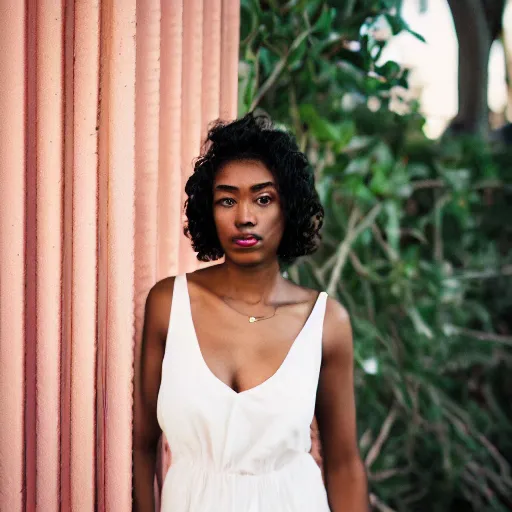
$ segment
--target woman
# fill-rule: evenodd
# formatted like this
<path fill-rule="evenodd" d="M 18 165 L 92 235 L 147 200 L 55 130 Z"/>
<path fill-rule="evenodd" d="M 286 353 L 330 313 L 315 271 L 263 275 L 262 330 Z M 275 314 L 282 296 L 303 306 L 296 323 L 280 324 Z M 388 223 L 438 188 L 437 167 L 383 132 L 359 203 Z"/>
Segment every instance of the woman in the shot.
<path fill-rule="evenodd" d="M 134 439 L 134 502 L 136 511 L 154 511 L 153 486 L 157 445 L 162 429 L 172 450 L 172 462 L 162 489 L 162 512 L 360 512 L 368 510 L 365 470 L 358 452 L 353 385 L 353 352 L 350 322 L 346 310 L 328 295 L 298 286 L 283 277 L 279 266 L 316 250 L 323 216 L 310 166 L 290 135 L 274 128 L 267 120 L 250 114 L 238 121 L 214 126 L 208 134 L 207 151 L 199 158 L 187 183 L 186 230 L 200 261 L 213 261 L 225 256 L 224 263 L 158 282 L 149 293 L 146 305 L 138 388 L 142 391 L 135 398 Z M 320 470 L 311 455 L 310 425 L 316 413 L 323 450 L 325 488 Z"/>

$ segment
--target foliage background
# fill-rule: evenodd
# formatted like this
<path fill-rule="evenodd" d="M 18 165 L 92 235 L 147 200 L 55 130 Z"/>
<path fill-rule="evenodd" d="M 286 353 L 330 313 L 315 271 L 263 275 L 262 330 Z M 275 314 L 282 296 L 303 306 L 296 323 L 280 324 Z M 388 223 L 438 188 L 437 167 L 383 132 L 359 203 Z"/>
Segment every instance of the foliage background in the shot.
<path fill-rule="evenodd" d="M 287 270 L 292 279 L 337 296 L 350 312 L 354 332 L 360 448 L 368 470 L 372 506 L 381 511 L 503 511 L 512 509 L 512 423 L 511 419 L 512 381 L 509 372 L 512 360 L 512 154 L 508 148 L 478 138 L 447 136 L 439 141 L 428 141 L 422 131 L 424 120 L 407 91 L 407 72 L 394 62 L 377 63 L 389 34 L 411 29 L 400 16 L 399 0 L 304 1 L 242 0 L 239 114 L 261 107 L 278 123 L 292 131 L 315 167 L 317 186 L 326 210 L 323 245 L 315 257 L 305 258 Z"/>

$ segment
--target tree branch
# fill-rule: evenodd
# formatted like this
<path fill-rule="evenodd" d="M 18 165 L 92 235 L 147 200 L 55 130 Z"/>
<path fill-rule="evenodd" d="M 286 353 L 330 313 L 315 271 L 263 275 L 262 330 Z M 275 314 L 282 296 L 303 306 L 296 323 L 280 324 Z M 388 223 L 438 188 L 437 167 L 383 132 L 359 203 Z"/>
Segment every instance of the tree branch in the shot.
<path fill-rule="evenodd" d="M 372 225 L 382 208 L 382 204 L 377 204 L 358 225 L 357 227 L 351 229 L 351 220 L 356 209 L 353 210 L 349 222 L 349 228 L 345 237 L 338 250 L 335 264 L 327 290 L 328 295 L 333 295 L 336 289 L 336 285 L 341 275 L 341 273 L 347 258 L 352 244 L 355 240 L 364 230 Z"/>
<path fill-rule="evenodd" d="M 449 326 L 456 334 L 463 335 L 477 339 L 481 341 L 488 341 L 497 343 L 502 344 L 508 346 L 512 346 L 512 337 L 492 333 L 488 333 L 483 331 L 479 331 L 471 329 L 454 326 Z"/>
<path fill-rule="evenodd" d="M 282 56 L 271 74 L 263 84 L 254 99 L 249 110 L 254 110 L 264 96 L 276 82 L 287 64 L 289 56 L 302 42 L 311 32 L 311 29 L 307 29 L 300 34 L 292 43 L 284 56 Z"/>
<path fill-rule="evenodd" d="M 373 446 L 369 451 L 365 461 L 365 466 L 369 469 L 373 463 L 377 458 L 381 450 L 383 445 L 388 437 L 392 427 L 396 419 L 398 412 L 396 405 L 394 405 L 383 423 L 381 429 L 377 438 Z"/>

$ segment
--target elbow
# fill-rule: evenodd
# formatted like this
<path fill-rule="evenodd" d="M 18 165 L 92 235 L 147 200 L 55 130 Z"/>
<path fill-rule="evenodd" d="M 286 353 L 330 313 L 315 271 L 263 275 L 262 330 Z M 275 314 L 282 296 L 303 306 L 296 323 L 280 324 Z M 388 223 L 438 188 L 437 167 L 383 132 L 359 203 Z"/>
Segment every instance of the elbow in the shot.
<path fill-rule="evenodd" d="M 369 512 L 368 485 L 366 471 L 364 464 L 359 456 L 354 456 L 339 463 L 327 466 L 325 470 L 325 481 L 330 507 L 333 512 L 344 511 L 349 510 L 353 512 Z"/>

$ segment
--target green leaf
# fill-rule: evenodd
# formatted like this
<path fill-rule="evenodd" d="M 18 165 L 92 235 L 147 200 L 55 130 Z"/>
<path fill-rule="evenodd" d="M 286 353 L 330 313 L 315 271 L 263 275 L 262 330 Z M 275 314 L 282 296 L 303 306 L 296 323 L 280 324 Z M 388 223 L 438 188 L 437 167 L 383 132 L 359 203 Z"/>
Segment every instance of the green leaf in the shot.
<path fill-rule="evenodd" d="M 299 111 L 301 118 L 307 125 L 308 129 L 317 140 L 321 142 L 334 141 L 332 142 L 342 143 L 343 130 L 341 126 L 337 126 L 326 119 L 320 116 L 314 106 L 310 104 L 304 104 L 299 106 Z"/>
<path fill-rule="evenodd" d="M 335 9 L 330 8 L 324 5 L 320 16 L 313 26 L 312 33 L 318 34 L 318 33 L 327 35 L 330 31 L 332 27 L 332 23 L 335 17 L 336 12 Z"/>
<path fill-rule="evenodd" d="M 419 33 L 414 31 L 407 25 L 406 24 L 405 30 L 419 40 L 424 43 L 426 43 L 426 39 L 420 34 Z"/>
<path fill-rule="evenodd" d="M 455 190 L 460 191 L 468 188 L 470 177 L 470 173 L 469 169 L 445 169 L 442 174 L 446 180 Z"/>
<path fill-rule="evenodd" d="M 346 120 L 336 125 L 339 134 L 334 149 L 335 153 L 339 153 L 348 145 L 349 145 L 356 133 L 356 128 L 354 122 L 351 120 Z"/>
<path fill-rule="evenodd" d="M 380 66 L 376 66 L 377 73 L 383 77 L 388 81 L 392 81 L 397 79 L 401 75 L 402 71 L 401 66 L 396 62 L 392 61 L 388 61 Z"/>
<path fill-rule="evenodd" d="M 392 29 L 394 36 L 402 31 L 406 31 L 421 41 L 426 42 L 424 38 L 418 33 L 412 30 L 405 20 L 398 15 L 385 14 L 385 16 Z"/>
<path fill-rule="evenodd" d="M 371 161 L 368 156 L 360 156 L 362 157 L 357 157 L 351 160 L 347 167 L 346 166 L 344 175 L 350 175 L 354 174 L 363 176 L 368 174 L 370 170 Z"/>
<path fill-rule="evenodd" d="M 344 152 L 349 153 L 358 152 L 361 150 L 369 149 L 375 143 L 375 139 L 373 137 L 365 136 L 355 135 L 343 149 Z"/>
<path fill-rule="evenodd" d="M 373 193 L 382 196 L 390 194 L 391 190 L 389 181 L 384 167 L 379 165 L 374 165 L 372 168 L 372 178 L 370 182 L 370 188 Z"/>

